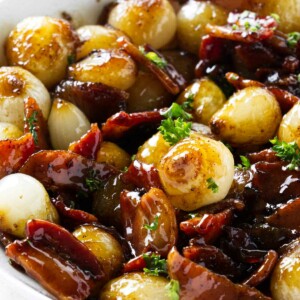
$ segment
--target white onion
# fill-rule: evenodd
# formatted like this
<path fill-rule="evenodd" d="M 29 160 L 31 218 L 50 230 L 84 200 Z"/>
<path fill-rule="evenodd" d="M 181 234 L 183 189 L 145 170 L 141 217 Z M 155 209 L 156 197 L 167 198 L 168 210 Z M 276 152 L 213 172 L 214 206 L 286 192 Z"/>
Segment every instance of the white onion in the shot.
<path fill-rule="evenodd" d="M 54 99 L 48 122 L 48 126 L 49 130 L 51 143 L 54 149 L 67 150 L 70 143 L 80 139 L 80 137 L 86 133 L 90 128 L 90 122 L 81 110 L 71 103 L 60 99 Z"/>
<path fill-rule="evenodd" d="M 17 126 L 23 130 L 24 124 L 24 101 L 29 97 L 34 98 L 42 111 L 44 118 L 47 119 L 50 111 L 51 102 L 49 93 L 41 81 L 29 72 L 19 67 L 0 67 L 0 122 L 8 122 Z"/>
<path fill-rule="evenodd" d="M 25 226 L 27 221 L 31 219 L 39 219 L 46 220 L 57 223 L 58 221 L 58 214 L 55 208 L 51 202 L 48 194 L 44 187 L 41 183 L 31 176 L 19 173 L 15 173 L 7 176 L 0 180 L 0 230 L 10 233 L 21 238 L 25 237 Z"/>

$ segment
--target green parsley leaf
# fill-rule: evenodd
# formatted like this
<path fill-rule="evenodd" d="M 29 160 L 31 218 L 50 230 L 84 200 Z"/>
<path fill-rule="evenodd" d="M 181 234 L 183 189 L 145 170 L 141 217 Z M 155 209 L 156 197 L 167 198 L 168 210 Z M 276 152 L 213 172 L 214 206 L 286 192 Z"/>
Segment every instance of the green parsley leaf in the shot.
<path fill-rule="evenodd" d="M 277 156 L 284 161 L 289 162 L 289 163 L 286 168 L 290 170 L 298 170 L 300 165 L 300 149 L 297 144 L 296 142 L 292 142 L 288 143 L 283 141 L 278 140 L 277 136 L 273 139 L 269 141 L 273 144 L 273 145 L 272 149 L 276 152 L 276 156 Z"/>
<path fill-rule="evenodd" d="M 173 279 L 171 279 L 171 280 L 166 286 L 167 291 L 168 295 L 171 300 L 178 300 L 180 299 L 179 295 L 180 289 L 180 285 L 178 281 Z"/>
<path fill-rule="evenodd" d="M 168 275 L 166 259 L 162 259 L 161 260 L 160 255 L 152 254 L 145 254 L 144 253 L 143 258 L 146 264 L 146 268 L 143 269 L 143 271 L 147 274 L 151 275 L 158 276 L 162 274 L 164 275 Z"/>
<path fill-rule="evenodd" d="M 151 51 L 146 53 L 145 48 L 141 46 L 139 48 L 140 52 L 154 64 L 159 68 L 163 69 L 164 68 L 166 67 L 168 63 L 156 53 Z"/>
<path fill-rule="evenodd" d="M 219 189 L 218 185 L 216 183 L 213 178 L 209 178 L 208 180 L 207 178 L 207 185 L 208 189 L 211 189 L 213 193 L 217 193 Z"/>
<path fill-rule="evenodd" d="M 170 118 L 166 119 L 161 122 L 161 126 L 158 128 L 163 137 L 170 145 L 174 145 L 175 144 L 182 139 L 188 137 L 190 134 L 192 123 L 190 122 L 186 122 L 184 121 L 180 118 L 173 120 Z"/>
<path fill-rule="evenodd" d="M 278 24 L 280 21 L 280 16 L 279 15 L 275 13 L 271 13 L 270 15 Z"/>
<path fill-rule="evenodd" d="M 187 97 L 185 101 L 186 102 L 183 102 L 181 106 L 183 110 L 192 110 L 193 108 L 193 104 L 195 96 L 196 95 L 190 92 Z"/>
<path fill-rule="evenodd" d="M 174 119 L 180 118 L 183 120 L 188 120 L 192 119 L 192 115 L 186 112 L 183 108 L 183 106 L 184 105 L 179 105 L 179 104 L 174 102 L 169 109 L 162 113 L 162 114 L 165 118 L 169 118 Z M 184 106 L 185 107 L 190 104 L 185 104 L 186 102 L 182 103 L 186 106 Z"/>
<path fill-rule="evenodd" d="M 300 84 L 300 74 L 298 74 L 297 76 L 297 80 Z"/>
<path fill-rule="evenodd" d="M 290 32 L 292 33 L 288 33 L 287 44 L 290 48 L 294 48 L 297 44 L 300 38 L 300 33 L 298 32 Z"/>
<path fill-rule="evenodd" d="M 95 170 L 91 170 L 85 180 L 85 184 L 88 189 L 90 192 L 94 192 L 98 190 L 99 190 L 102 185 L 102 182 L 97 178 L 97 174 Z"/>
<path fill-rule="evenodd" d="M 38 135 L 36 129 L 36 122 L 38 121 L 37 118 L 37 111 L 33 111 L 32 115 L 29 117 L 27 121 L 29 126 L 29 130 L 33 137 L 35 145 L 36 144 L 38 144 Z"/>
<path fill-rule="evenodd" d="M 157 230 L 158 226 L 159 215 L 157 215 L 159 214 L 155 215 L 154 221 L 150 224 L 147 224 L 143 226 L 145 229 L 153 231 Z"/>
<path fill-rule="evenodd" d="M 249 169 L 251 166 L 251 164 L 249 160 L 246 156 L 242 156 L 242 154 L 240 157 L 242 164 L 239 164 L 236 166 L 240 169 Z"/>

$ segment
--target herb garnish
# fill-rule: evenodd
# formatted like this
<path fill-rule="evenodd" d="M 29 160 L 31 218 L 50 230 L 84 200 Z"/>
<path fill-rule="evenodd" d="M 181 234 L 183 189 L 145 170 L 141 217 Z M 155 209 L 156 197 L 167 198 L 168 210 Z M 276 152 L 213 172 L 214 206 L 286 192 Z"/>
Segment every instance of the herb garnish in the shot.
<path fill-rule="evenodd" d="M 156 214 L 153 222 L 149 224 L 144 225 L 143 227 L 148 230 L 153 231 L 157 230 L 158 226 L 159 214 Z"/>
<path fill-rule="evenodd" d="M 28 118 L 27 123 L 28 121 L 29 130 L 33 137 L 35 145 L 36 144 L 38 144 L 38 136 L 36 128 L 36 124 L 38 120 L 37 119 L 37 113 L 38 113 L 37 111 L 33 111 L 32 115 Z"/>
<path fill-rule="evenodd" d="M 192 115 L 184 110 L 192 109 L 193 96 L 189 95 L 186 101 L 181 105 L 177 103 L 173 103 L 170 108 L 166 111 L 161 114 L 166 118 L 166 119 L 161 122 L 161 126 L 158 129 L 162 135 L 165 140 L 171 145 L 175 144 L 182 139 L 188 137 L 190 134 L 192 123 L 186 121 L 192 119 Z"/>
<path fill-rule="evenodd" d="M 158 128 L 163 137 L 171 146 L 175 144 L 179 141 L 186 137 L 188 137 L 190 133 L 192 123 L 190 122 L 186 122 L 179 118 L 175 120 L 169 118 L 167 119 L 162 121 L 161 126 Z"/>
<path fill-rule="evenodd" d="M 208 189 L 211 189 L 213 193 L 217 193 L 219 189 L 218 185 L 216 183 L 213 178 L 210 178 L 206 180 Z"/>
<path fill-rule="evenodd" d="M 292 33 L 288 33 L 287 41 L 287 45 L 291 48 L 294 48 L 297 44 L 300 39 L 300 33 L 298 32 L 290 32 Z"/>
<path fill-rule="evenodd" d="M 144 253 L 143 258 L 146 264 L 146 267 L 142 270 L 147 274 L 156 276 L 160 276 L 162 274 L 167 275 L 168 273 L 167 268 L 167 264 L 166 259 L 162 259 L 161 260 L 160 255 L 154 254 L 145 254 Z"/>
<path fill-rule="evenodd" d="M 168 63 L 156 53 L 152 51 L 146 53 L 145 48 L 143 47 L 139 47 L 140 52 L 148 59 L 159 68 L 162 69 L 166 67 Z"/>
<path fill-rule="evenodd" d="M 288 143 L 283 141 L 281 141 L 276 137 L 273 139 L 269 141 L 273 144 L 272 151 L 273 149 L 276 153 L 276 157 L 277 156 L 284 161 L 289 162 L 289 164 L 285 167 L 289 170 L 298 170 L 300 165 L 300 149 L 297 144 L 296 142 L 292 142 Z"/>
<path fill-rule="evenodd" d="M 171 279 L 171 280 L 166 286 L 167 291 L 168 295 L 169 296 L 171 300 L 178 300 L 181 298 L 179 297 L 180 287 L 179 282 L 177 280 Z"/>
<path fill-rule="evenodd" d="M 239 164 L 238 163 L 237 168 L 242 169 L 246 169 L 246 170 L 250 168 L 251 166 L 251 164 L 248 158 L 245 156 L 240 155 L 241 163 L 242 164 Z"/>
<path fill-rule="evenodd" d="M 97 174 L 95 170 L 91 170 L 88 174 L 88 177 L 86 177 L 85 182 L 86 187 L 87 187 L 90 192 L 94 192 L 98 190 L 99 190 L 102 185 L 102 182 L 97 178 Z"/>

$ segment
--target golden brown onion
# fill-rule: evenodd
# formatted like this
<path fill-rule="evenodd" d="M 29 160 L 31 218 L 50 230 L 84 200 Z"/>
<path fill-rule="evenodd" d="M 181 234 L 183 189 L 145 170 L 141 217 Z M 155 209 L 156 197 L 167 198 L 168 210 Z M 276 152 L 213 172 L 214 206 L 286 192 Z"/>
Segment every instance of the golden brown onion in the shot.
<path fill-rule="evenodd" d="M 234 162 L 232 154 L 223 143 L 194 133 L 192 133 L 190 137 L 182 140 L 170 148 L 169 152 L 162 158 L 157 167 L 161 181 L 165 190 L 168 195 L 170 200 L 174 206 L 185 211 L 190 211 L 195 210 L 201 207 L 224 199 L 228 192 L 233 181 L 234 169 Z M 214 182 L 216 185 L 214 189 Z"/>
<path fill-rule="evenodd" d="M 167 44 L 172 40 L 176 30 L 176 16 L 173 8 L 168 0 L 154 0 L 150 1 L 146 0 L 130 0 L 126 1 L 120 1 L 112 10 L 109 16 L 108 23 L 112 26 L 121 30 L 131 38 L 134 44 L 141 45 L 147 43 L 157 49 L 158 49 Z"/>
<path fill-rule="evenodd" d="M 57 83 L 65 77 L 67 69 L 69 57 L 75 54 L 75 48 L 78 42 L 78 38 L 76 33 L 72 28 L 69 22 L 59 19 L 44 16 L 42 17 L 34 17 L 26 18 L 17 25 L 10 34 L 7 41 L 6 50 L 6 54 L 10 65 L 21 66 L 31 72 L 45 84 L 48 88 Z"/>

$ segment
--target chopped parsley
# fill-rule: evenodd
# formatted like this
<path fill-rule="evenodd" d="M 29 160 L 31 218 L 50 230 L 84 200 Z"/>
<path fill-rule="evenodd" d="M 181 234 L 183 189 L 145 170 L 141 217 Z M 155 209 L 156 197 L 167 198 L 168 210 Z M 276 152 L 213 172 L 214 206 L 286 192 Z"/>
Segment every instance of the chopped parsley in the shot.
<path fill-rule="evenodd" d="M 97 178 L 97 174 L 95 170 L 91 170 L 85 180 L 85 184 L 89 192 L 94 192 L 98 190 L 99 190 L 102 185 L 102 182 Z"/>
<path fill-rule="evenodd" d="M 143 258 L 146 264 L 146 267 L 143 269 L 144 273 L 151 275 L 157 276 L 164 275 L 168 275 L 167 267 L 167 263 L 166 259 L 161 259 L 160 255 L 154 254 L 145 254 L 144 253 Z"/>
<path fill-rule="evenodd" d="M 38 113 L 37 111 L 33 111 L 32 115 L 28 118 L 27 123 L 28 121 L 29 130 L 33 137 L 35 145 L 36 144 L 38 144 L 38 136 L 36 128 L 36 124 L 38 120 L 37 119 L 37 113 Z"/>
<path fill-rule="evenodd" d="M 166 286 L 167 291 L 168 295 L 171 300 L 179 300 L 180 298 L 179 294 L 180 290 L 180 285 L 178 281 L 173 279 L 171 279 L 171 280 Z"/>
<path fill-rule="evenodd" d="M 297 76 L 297 80 L 300 84 L 300 74 L 298 74 Z"/>
<path fill-rule="evenodd" d="M 174 120 L 170 118 L 166 119 L 161 122 L 161 126 L 158 128 L 164 139 L 171 145 L 173 145 L 184 138 L 188 137 L 190 134 L 192 123 L 190 122 L 186 122 L 180 118 Z"/>
<path fill-rule="evenodd" d="M 170 108 L 166 111 L 161 114 L 167 119 L 161 121 L 161 125 L 158 129 L 164 138 L 171 146 L 175 144 L 182 139 L 188 137 L 190 134 L 192 123 L 187 121 L 192 119 L 192 115 L 184 110 L 191 109 L 192 106 L 193 96 L 189 96 L 186 101 L 181 105 L 177 103 L 173 103 Z"/>
<path fill-rule="evenodd" d="M 276 152 L 276 157 L 277 155 L 280 159 L 289 163 L 286 168 L 289 170 L 298 170 L 300 165 L 300 149 L 297 144 L 296 142 L 292 142 L 288 143 L 283 141 L 278 140 L 277 136 L 273 139 L 269 141 L 273 144 L 272 150 Z"/>
<path fill-rule="evenodd" d="M 180 104 L 174 102 L 168 110 L 162 113 L 162 114 L 165 118 L 169 118 L 174 119 L 180 118 L 183 120 L 188 120 L 192 119 L 192 115 L 188 113 L 184 110 L 184 107 L 189 107 L 187 106 L 191 104 L 186 104 L 186 102 L 185 101 L 182 105 L 178 105 Z"/>
<path fill-rule="evenodd" d="M 190 92 L 187 97 L 185 101 L 186 102 L 183 102 L 181 106 L 182 108 L 183 109 L 188 111 L 193 109 L 193 104 L 195 96 L 196 95 Z"/>
<path fill-rule="evenodd" d="M 159 68 L 162 69 L 166 67 L 168 63 L 156 53 L 152 51 L 146 53 L 145 48 L 143 47 L 139 47 L 140 52 L 148 59 Z"/>
<path fill-rule="evenodd" d="M 153 222 L 149 224 L 144 225 L 143 227 L 148 230 L 154 231 L 157 230 L 158 226 L 159 216 L 159 214 L 156 214 Z"/>
<path fill-rule="evenodd" d="M 210 178 L 206 180 L 208 189 L 212 190 L 213 193 L 217 193 L 219 189 L 218 185 L 216 183 L 213 178 Z"/>
<path fill-rule="evenodd" d="M 292 33 L 288 33 L 287 38 L 287 44 L 290 48 L 294 48 L 297 44 L 300 39 L 300 33 L 298 32 L 290 32 Z"/>
<path fill-rule="evenodd" d="M 242 156 L 241 154 L 240 158 L 241 160 L 241 164 L 239 164 L 236 166 L 240 169 L 249 169 L 251 166 L 251 164 L 249 160 L 246 156 Z"/>

